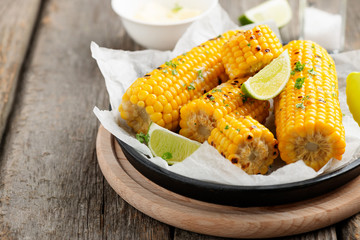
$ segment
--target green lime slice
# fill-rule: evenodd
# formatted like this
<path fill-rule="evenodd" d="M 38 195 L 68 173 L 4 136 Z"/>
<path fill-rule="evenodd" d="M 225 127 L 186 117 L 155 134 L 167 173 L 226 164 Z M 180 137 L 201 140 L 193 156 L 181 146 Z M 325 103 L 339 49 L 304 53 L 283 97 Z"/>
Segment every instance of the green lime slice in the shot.
<path fill-rule="evenodd" d="M 292 16 L 292 11 L 290 6 L 287 0 L 269 0 L 251 9 L 247 10 L 244 14 L 239 17 L 239 22 L 243 25 L 270 20 L 274 20 L 279 28 L 283 27 L 291 20 Z"/>
<path fill-rule="evenodd" d="M 286 50 L 281 54 L 269 64 L 252 77 L 251 77 L 243 84 L 241 89 L 246 96 L 261 100 L 267 100 L 276 97 L 284 88 L 290 77 L 291 68 L 289 55 L 287 50 Z"/>
<path fill-rule="evenodd" d="M 347 76 L 346 83 L 346 92 L 347 102 L 350 111 L 353 116 L 354 120 L 360 125 L 360 103 L 359 99 L 360 91 L 360 72 L 352 72 Z"/>
<path fill-rule="evenodd" d="M 200 147 L 200 143 L 189 139 L 185 137 L 170 131 L 154 123 L 151 123 L 148 133 L 150 138 L 148 145 L 150 149 L 154 156 L 162 157 L 163 159 L 167 161 L 169 165 L 182 161 L 189 156 Z"/>

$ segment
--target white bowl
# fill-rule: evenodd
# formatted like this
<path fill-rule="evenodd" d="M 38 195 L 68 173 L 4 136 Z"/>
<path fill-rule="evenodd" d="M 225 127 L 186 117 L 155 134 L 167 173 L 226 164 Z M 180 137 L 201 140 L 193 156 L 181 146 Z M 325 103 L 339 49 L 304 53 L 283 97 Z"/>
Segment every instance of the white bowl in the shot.
<path fill-rule="evenodd" d="M 144 21 L 136 18 L 135 16 L 144 4 L 148 4 L 150 0 L 112 0 L 112 9 L 121 17 L 124 27 L 131 38 L 144 47 L 152 49 L 167 50 L 173 49 L 176 43 L 190 25 L 190 24 L 208 14 L 217 4 L 219 0 L 152 0 L 155 2 L 168 7 L 170 9 L 177 4 L 185 8 L 200 10 L 201 11 L 200 15 L 182 20 L 180 20 L 173 22 L 166 22 L 156 23 Z"/>

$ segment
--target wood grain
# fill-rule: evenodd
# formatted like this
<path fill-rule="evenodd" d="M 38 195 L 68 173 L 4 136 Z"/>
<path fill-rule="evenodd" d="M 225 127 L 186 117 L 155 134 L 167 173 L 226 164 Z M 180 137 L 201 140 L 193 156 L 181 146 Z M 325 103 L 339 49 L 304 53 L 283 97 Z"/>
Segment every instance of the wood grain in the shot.
<path fill-rule="evenodd" d="M 0 239 L 119 239 L 155 239 L 168 238 L 170 228 L 142 214 L 124 202 L 105 182 L 97 164 L 95 152 L 95 142 L 98 122 L 91 109 L 96 105 L 103 109 L 109 105 L 103 79 L 90 52 L 90 42 L 94 41 L 103 46 L 117 48 L 137 49 L 138 47 L 126 36 L 119 20 L 111 10 L 109 1 L 87 0 L 64 0 L 60 1 L 52 0 L 45 3 L 34 41 L 31 47 L 27 67 L 16 98 L 13 115 L 10 122 L 8 132 L 3 144 L 0 165 L 0 190 L 1 194 L 0 217 Z"/>
<path fill-rule="evenodd" d="M 103 173 L 107 180 L 117 193 L 134 207 L 148 215 L 158 220 L 179 228 L 199 233 L 222 237 L 253 238 L 275 237 L 292 235 L 310 231 L 328 226 L 352 215 L 360 210 L 360 177 L 341 188 L 319 197 L 296 203 L 276 206 L 241 208 L 212 204 L 188 198 L 164 189 L 150 181 L 133 168 L 127 160 L 113 137 L 104 128 L 100 126 L 96 145 L 99 164 Z"/>
<path fill-rule="evenodd" d="M 41 0 L 2 0 L 0 6 L 0 127 L 5 126 L 4 120 L 12 109 L 0 150 L 0 239 L 188 239 L 212 240 L 223 238 L 194 233 L 167 225 L 143 214 L 124 201 L 111 187 L 104 178 L 97 163 L 95 141 L 98 128 L 98 122 L 92 112 L 93 105 L 105 110 L 108 106 L 108 99 L 103 78 L 90 54 L 89 46 L 91 40 L 104 47 L 128 50 L 138 50 L 143 49 L 130 39 L 118 18 L 110 8 L 110 1 L 86 0 L 43 0 L 42 12 L 37 13 Z M 356 239 L 359 233 L 359 214 L 334 226 L 303 234 L 280 238 L 289 240 L 300 239 Z M 358 24 L 360 8 L 359 0 L 348 0 L 348 19 L 345 50 L 360 48 L 360 29 Z M 246 0 L 219 0 L 234 22 L 244 10 Z M 36 24 L 31 46 L 27 46 L 34 24 Z M 10 101 L 15 95 L 14 104 Z M 25 60 L 26 67 L 21 68 Z M 35 22 L 36 17 L 41 21 Z"/>
<path fill-rule="evenodd" d="M 2 0 L 0 7 L 0 141 L 12 106 L 19 75 L 31 37 L 40 6 L 40 0 Z"/>

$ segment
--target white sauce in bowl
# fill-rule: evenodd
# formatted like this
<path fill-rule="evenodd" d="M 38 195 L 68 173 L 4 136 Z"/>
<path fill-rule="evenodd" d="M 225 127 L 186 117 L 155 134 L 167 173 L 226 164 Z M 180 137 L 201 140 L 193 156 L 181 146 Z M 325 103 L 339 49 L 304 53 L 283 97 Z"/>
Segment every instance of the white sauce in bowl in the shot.
<path fill-rule="evenodd" d="M 161 4 L 154 1 L 150 1 L 142 6 L 135 12 L 134 17 L 136 19 L 152 23 L 169 23 L 190 18 L 197 16 L 201 14 L 201 10 L 186 8 L 178 4 L 174 4 L 173 8 L 169 8 Z"/>

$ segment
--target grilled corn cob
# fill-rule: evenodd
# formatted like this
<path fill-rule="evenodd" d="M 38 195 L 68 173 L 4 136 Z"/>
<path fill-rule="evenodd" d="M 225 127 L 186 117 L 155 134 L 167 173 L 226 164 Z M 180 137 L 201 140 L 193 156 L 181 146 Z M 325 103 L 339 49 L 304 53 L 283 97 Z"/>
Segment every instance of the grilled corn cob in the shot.
<path fill-rule="evenodd" d="M 278 156 L 277 141 L 269 130 L 257 121 L 249 116 L 243 116 L 235 119 L 233 116 L 226 116 L 217 121 L 216 128 L 213 129 L 208 139 L 209 144 L 213 146 L 226 158 L 249 174 L 257 174 L 259 173 L 264 174 L 268 171 L 268 167 L 272 164 L 274 159 Z"/>
<path fill-rule="evenodd" d="M 235 34 L 235 31 L 229 31 L 194 48 L 188 52 L 175 58 L 142 77 L 138 78 L 127 90 L 123 97 L 119 110 L 122 118 L 126 120 L 129 126 L 133 128 L 136 132 L 146 132 L 151 121 L 156 123 L 161 126 L 174 131 L 178 129 L 179 121 L 179 108 L 190 101 L 199 97 L 205 92 L 210 90 L 228 79 L 221 61 L 220 48 L 229 37 Z"/>
<path fill-rule="evenodd" d="M 270 105 L 268 101 L 261 101 L 245 97 L 241 90 L 241 84 L 248 78 L 240 78 L 231 80 L 218 86 L 205 94 L 200 98 L 194 100 L 182 107 L 180 111 L 180 134 L 191 139 L 201 142 L 201 143 L 207 140 L 212 130 L 215 126 L 217 120 L 231 113 L 235 116 L 240 116 L 249 115 L 261 122 L 265 120 L 269 113 L 269 107 Z"/>
<path fill-rule="evenodd" d="M 228 42 L 225 43 L 221 50 L 222 58 L 225 68 L 226 73 L 228 74 L 230 78 L 249 76 L 253 75 L 281 54 L 282 50 L 282 45 L 277 37 L 267 25 L 259 25 L 252 29 L 253 30 L 242 31 L 231 37 Z"/>
<path fill-rule="evenodd" d="M 285 162 L 290 163 L 303 159 L 306 164 L 317 171 L 328 162 L 330 158 L 334 157 L 340 160 L 345 150 L 345 135 L 338 96 L 338 83 L 336 71 L 333 59 L 329 55 L 324 48 L 313 42 L 309 41 L 292 41 L 284 49 L 288 49 L 291 60 L 292 68 L 290 79 L 281 94 L 277 96 L 274 102 L 275 110 L 275 120 L 277 137 L 279 142 L 279 149 L 281 157 Z"/>

